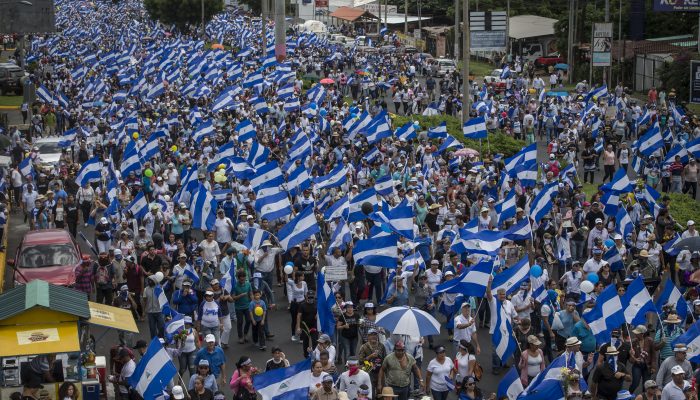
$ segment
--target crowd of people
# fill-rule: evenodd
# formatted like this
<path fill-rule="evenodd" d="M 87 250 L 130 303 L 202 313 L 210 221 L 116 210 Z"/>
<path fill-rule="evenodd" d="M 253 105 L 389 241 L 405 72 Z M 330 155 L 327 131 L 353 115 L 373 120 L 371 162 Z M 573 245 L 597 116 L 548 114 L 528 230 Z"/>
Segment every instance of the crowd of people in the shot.
<path fill-rule="evenodd" d="M 59 34 L 33 37 L 27 56 L 39 100 L 22 108 L 29 129 L 9 128 L 13 168 L 5 177 L 10 200 L 32 230 L 66 229 L 77 239 L 86 233 L 97 258 L 84 254 L 73 287 L 99 302 L 127 309 L 148 325 L 148 338 L 159 338 L 177 364 L 182 380 L 169 386 L 170 397 L 223 400 L 231 388 L 235 400 L 255 397 L 254 375 L 311 357 L 311 399 L 408 398 L 418 392 L 442 400 L 454 393 L 461 399 L 563 397 L 569 399 L 696 399 L 696 349 L 688 339 L 699 313 L 700 252 L 675 244 L 698 235 L 694 220 L 678 221 L 671 214 L 673 192 L 696 198 L 700 123 L 685 113 L 672 94 L 649 93 L 646 104 L 629 96 L 621 84 L 612 90 L 582 82 L 569 94 L 557 90 L 560 78 L 514 58 L 506 63 L 499 85 L 473 81 L 466 102 L 458 72 L 436 81 L 425 57 L 397 52 L 372 52 L 330 44 L 324 35 L 290 30 L 285 61 L 275 60 L 271 34 L 264 49 L 260 23 L 236 9 L 217 15 L 206 27 L 206 41 L 150 21 L 140 1 L 57 1 Z M 464 148 L 445 126 L 393 125 L 394 115 L 459 115 L 464 104 L 483 125 L 478 134 L 499 131 L 523 142 L 517 154 L 493 154 Z M 410 305 L 442 321 L 447 335 L 416 337 L 396 334 L 375 322 L 381 309 Z M 149 343 L 123 331 L 111 353 L 111 372 L 119 399 L 134 398 L 127 379 Z M 615 300 L 627 311 L 629 293 L 650 293 L 655 307 L 616 317 L 596 299 Z M 62 154 L 56 164 L 47 164 L 33 141 L 48 134 L 61 137 Z M 273 358 L 258 368 L 245 353 L 269 350 Z M 347 279 L 326 283 L 324 269 L 345 270 Z M 271 318 L 289 318 L 288 328 L 270 329 Z M 541 386 L 553 370 L 558 393 Z M 317 324 L 324 316 L 320 304 L 328 304 L 331 324 Z M 498 376 L 499 385 L 484 385 L 489 373 Z M 326 84 L 309 82 L 309 75 L 332 80 Z M 275 344 L 287 336 L 297 347 Z M 397 42 L 389 32 L 380 42 Z M 212 48 L 211 43 L 225 44 L 230 50 Z M 0 208 L 0 225 L 4 230 L 5 212 Z"/>

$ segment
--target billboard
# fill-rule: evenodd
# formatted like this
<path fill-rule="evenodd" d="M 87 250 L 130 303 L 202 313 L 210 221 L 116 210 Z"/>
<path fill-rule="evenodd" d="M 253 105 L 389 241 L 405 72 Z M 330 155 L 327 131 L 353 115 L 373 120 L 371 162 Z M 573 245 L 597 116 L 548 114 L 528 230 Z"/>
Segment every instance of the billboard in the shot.
<path fill-rule="evenodd" d="M 606 67 L 611 65 L 612 35 L 612 23 L 595 23 L 594 26 L 592 53 L 592 65 L 600 67 L 601 66 Z"/>
<path fill-rule="evenodd" d="M 691 60 L 690 67 L 690 91 L 690 100 L 689 98 L 690 103 L 700 104 L 700 60 Z"/>
<path fill-rule="evenodd" d="M 697 0 L 653 0 L 653 7 L 654 11 L 667 12 L 700 12 L 700 2 Z"/>
<path fill-rule="evenodd" d="M 0 34 L 21 34 L 44 33 L 55 32 L 55 12 L 53 0 L 33 0 L 27 1 L 0 2 Z"/>
<path fill-rule="evenodd" d="M 506 40 L 507 38 L 506 31 L 470 31 L 470 49 L 480 51 L 502 51 L 506 46 Z"/>
<path fill-rule="evenodd" d="M 328 5 L 328 0 L 315 0 L 315 7 L 320 8 L 328 8 L 329 4 Z"/>

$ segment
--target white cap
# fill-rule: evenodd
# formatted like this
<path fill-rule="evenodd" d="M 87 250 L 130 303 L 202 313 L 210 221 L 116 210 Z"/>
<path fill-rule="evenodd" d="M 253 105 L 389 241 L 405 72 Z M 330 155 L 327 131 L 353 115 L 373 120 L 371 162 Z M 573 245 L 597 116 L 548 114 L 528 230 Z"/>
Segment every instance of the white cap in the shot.
<path fill-rule="evenodd" d="M 601 223 L 603 223 L 603 220 L 599 218 L 598 217 L 595 221 L 596 224 Z"/>
<path fill-rule="evenodd" d="M 205 342 L 209 343 L 211 342 L 215 342 L 216 340 L 215 336 L 212 334 L 207 334 L 205 337 Z"/>
<path fill-rule="evenodd" d="M 696 223 L 692 220 L 688 220 L 687 222 L 687 226 L 690 226 L 695 224 Z"/>
<path fill-rule="evenodd" d="M 451 271 L 446 271 L 445 273 L 446 277 L 447 275 L 454 276 L 454 273 Z"/>
<path fill-rule="evenodd" d="M 683 369 L 680 365 L 676 365 L 672 367 L 671 371 L 672 375 L 681 374 L 685 374 L 685 372 Z"/>
<path fill-rule="evenodd" d="M 174 399 L 179 400 L 181 400 L 185 398 L 184 392 L 182 387 L 180 386 L 174 386 L 172 390 L 172 394 Z"/>

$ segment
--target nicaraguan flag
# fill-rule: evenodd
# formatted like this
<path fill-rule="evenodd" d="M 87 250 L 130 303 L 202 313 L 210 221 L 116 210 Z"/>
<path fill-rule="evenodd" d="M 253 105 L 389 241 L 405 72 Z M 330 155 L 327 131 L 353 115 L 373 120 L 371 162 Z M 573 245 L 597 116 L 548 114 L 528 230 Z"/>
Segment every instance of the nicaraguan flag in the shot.
<path fill-rule="evenodd" d="M 634 226 L 627 212 L 624 207 L 620 207 L 617 212 L 616 217 L 616 222 L 615 232 L 623 236 L 623 240 L 627 241 L 634 230 Z"/>
<path fill-rule="evenodd" d="M 87 183 L 100 181 L 101 177 L 102 163 L 100 159 L 96 156 L 83 163 L 77 176 L 76 177 L 75 181 L 79 186 L 83 186 Z"/>
<path fill-rule="evenodd" d="M 664 166 L 668 165 L 670 166 L 675 160 L 676 156 L 680 157 L 680 161 L 684 164 L 687 164 L 689 161 L 688 150 L 687 152 L 686 148 L 679 144 L 677 144 L 671 148 L 667 154 L 663 164 Z"/>
<path fill-rule="evenodd" d="M 139 192 L 127 208 L 127 211 L 131 212 L 134 217 L 138 220 L 142 219 L 148 211 L 148 202 L 145 197 L 143 191 L 139 191 Z"/>
<path fill-rule="evenodd" d="M 428 137 L 432 139 L 440 139 L 447 138 L 448 135 L 447 130 L 446 122 L 442 122 L 441 124 L 436 127 L 430 128 L 428 131 Z"/>
<path fill-rule="evenodd" d="M 331 238 L 330 243 L 328 247 L 328 254 L 331 254 L 334 248 L 339 248 L 344 251 L 346 244 L 352 240 L 351 233 L 349 228 L 347 224 L 340 220 Z"/>
<path fill-rule="evenodd" d="M 386 196 L 394 194 L 394 182 L 390 174 L 385 174 L 384 176 L 376 180 L 374 187 L 376 193 L 382 196 Z"/>
<path fill-rule="evenodd" d="M 347 215 L 347 211 L 349 207 L 349 203 L 347 194 L 341 198 L 335 201 L 324 213 L 324 221 L 331 221 L 342 217 Z"/>
<path fill-rule="evenodd" d="M 320 232 L 320 228 L 313 211 L 314 207 L 312 206 L 307 206 L 304 210 L 299 213 L 279 230 L 277 236 L 281 247 L 286 250 L 300 243 L 315 234 Z"/>
<path fill-rule="evenodd" d="M 496 325 L 492 337 L 492 342 L 494 351 L 501 361 L 505 363 L 513 354 L 516 348 L 516 344 L 515 339 L 512 334 L 512 325 L 510 319 L 510 315 L 507 314 L 501 302 L 496 298 L 496 310 L 497 314 L 496 321 Z"/>
<path fill-rule="evenodd" d="M 450 248 L 453 251 L 459 254 L 467 252 L 471 254 L 495 255 L 501 247 L 504 232 L 494 231 L 479 231 L 481 232 L 474 233 L 460 232 L 460 236 L 454 240 Z"/>
<path fill-rule="evenodd" d="M 317 329 L 321 332 L 332 336 L 335 331 L 335 320 L 332 308 L 335 304 L 335 297 L 331 285 L 328 284 L 325 279 L 325 275 L 322 271 L 317 274 L 317 286 L 318 290 L 317 303 Z"/>
<path fill-rule="evenodd" d="M 506 397 L 510 400 L 516 400 L 521 393 L 523 393 L 524 389 L 520 377 L 520 375 L 514 365 L 508 371 L 501 380 L 498 386 L 497 393 L 497 398 L 500 399 Z"/>
<path fill-rule="evenodd" d="M 655 313 L 656 311 L 654 304 L 641 276 L 639 276 L 631 282 L 622 298 L 622 302 L 625 306 L 624 311 L 624 317 L 626 322 L 634 326 L 646 323 L 646 313 L 649 312 Z"/>
<path fill-rule="evenodd" d="M 602 86 L 592 89 L 584 99 L 587 104 L 591 99 L 597 100 L 599 98 L 606 97 L 608 94 L 608 89 L 606 84 L 603 84 Z"/>
<path fill-rule="evenodd" d="M 663 290 L 657 299 L 655 303 L 656 310 L 660 315 L 663 311 L 663 306 L 668 305 L 673 305 L 677 313 L 681 320 L 685 320 L 687 316 L 688 308 L 687 304 L 680 291 L 669 277 L 665 281 Z"/>
<path fill-rule="evenodd" d="M 284 176 L 276 161 L 271 161 L 256 168 L 256 176 L 250 180 L 250 184 L 256 193 L 261 189 L 272 187 L 278 187 L 284 183 Z"/>
<path fill-rule="evenodd" d="M 217 203 L 210 191 L 206 189 L 206 187 L 200 184 L 198 189 L 193 193 L 191 198 L 190 209 L 193 214 L 192 223 L 191 227 L 203 230 L 213 230 L 216 218 Z"/>
<path fill-rule="evenodd" d="M 530 277 L 530 264 L 527 254 L 515 264 L 496 275 L 493 280 L 492 285 L 492 290 L 494 293 L 501 289 L 505 289 L 507 294 L 510 295 L 518 291 L 522 282 L 527 281 Z"/>
<path fill-rule="evenodd" d="M 188 277 L 195 285 L 199 283 L 200 279 L 198 273 L 197 273 L 192 265 L 188 263 L 185 267 L 184 271 L 184 275 Z"/>
<path fill-rule="evenodd" d="M 494 207 L 498 216 L 498 226 L 502 225 L 506 220 L 515 216 L 517 210 L 515 194 L 515 190 L 510 190 L 506 196 L 497 203 Z"/>
<path fill-rule="evenodd" d="M 171 343 L 175 334 L 184 329 L 185 325 L 184 318 L 184 314 L 176 313 L 174 317 L 169 321 L 165 323 L 164 331 L 165 333 L 165 339 L 167 343 Z"/>
<path fill-rule="evenodd" d="M 314 191 L 320 191 L 324 189 L 328 189 L 339 186 L 345 183 L 347 179 L 347 167 L 340 162 L 330 173 L 324 176 L 318 177 L 314 179 Z"/>
<path fill-rule="evenodd" d="M 475 118 L 470 119 L 468 122 L 464 123 L 463 130 L 463 134 L 465 138 L 476 139 L 483 139 L 487 138 L 487 133 L 485 120 L 484 116 L 480 116 Z"/>
<path fill-rule="evenodd" d="M 664 142 L 660 130 L 658 123 L 656 123 L 641 137 L 638 139 L 637 144 L 638 151 L 645 156 L 649 156 L 655 151 L 662 147 Z"/>
<path fill-rule="evenodd" d="M 257 251 L 262 245 L 265 240 L 269 240 L 271 234 L 267 231 L 259 228 L 255 228 L 249 227 L 248 230 L 245 242 L 244 241 L 243 246 L 252 251 Z"/>
<path fill-rule="evenodd" d="M 249 139 L 256 137 L 256 131 L 255 127 L 249 119 L 245 119 L 237 124 L 234 130 L 238 135 L 238 141 L 241 142 L 246 141 Z"/>
<path fill-rule="evenodd" d="M 413 122 L 409 121 L 401 127 L 395 131 L 395 135 L 398 139 L 406 142 L 417 137 L 415 126 Z"/>
<path fill-rule="evenodd" d="M 208 120 L 199 123 L 192 134 L 192 138 L 195 142 L 199 144 L 206 137 L 210 137 L 215 133 L 215 129 L 213 125 L 213 120 Z"/>
<path fill-rule="evenodd" d="M 616 246 L 611 246 L 605 253 L 603 256 L 603 260 L 607 262 L 610 266 L 611 271 L 618 271 L 624 269 L 624 263 L 618 250 Z"/>
<path fill-rule="evenodd" d="M 261 395 L 263 400 L 280 400 L 303 399 L 308 397 L 309 388 L 312 384 L 311 367 L 311 357 L 298 363 L 286 368 L 281 368 L 275 369 L 259 374 L 253 376 L 253 385 L 257 392 Z"/>
<path fill-rule="evenodd" d="M 530 217 L 537 223 L 550 211 L 553 205 L 552 199 L 558 192 L 558 183 L 555 181 L 545 186 L 534 199 L 530 206 Z"/>
<path fill-rule="evenodd" d="M 287 176 L 287 187 L 293 199 L 295 197 L 311 186 L 311 182 L 309 174 L 307 169 L 302 163 Z"/>
<path fill-rule="evenodd" d="M 52 105 L 54 103 L 53 99 L 54 99 L 53 93 L 49 90 L 43 85 L 39 85 L 38 89 L 37 87 L 35 94 L 36 93 L 37 97 L 41 102 Z"/>
<path fill-rule="evenodd" d="M 675 339 L 672 343 L 672 346 L 674 346 L 678 343 L 682 343 L 688 349 L 687 352 L 686 359 L 692 363 L 696 363 L 700 362 L 700 320 L 698 320 L 683 334 Z"/>
<path fill-rule="evenodd" d="M 273 221 L 284 217 L 291 214 L 292 210 L 287 191 L 283 191 L 276 187 L 262 189 L 258 191 L 255 203 L 255 208 L 259 213 L 261 217 Z"/>
<path fill-rule="evenodd" d="M 595 336 L 598 344 L 609 342 L 611 339 L 611 331 L 621 326 L 625 321 L 621 299 L 617 294 L 617 290 L 615 285 L 609 285 L 598 297 L 594 308 L 582 315 L 583 319 L 587 322 L 592 332 Z"/>
<path fill-rule="evenodd" d="M 376 191 L 373 187 L 369 187 L 349 201 L 347 221 L 348 223 L 361 221 L 368 217 L 362 212 L 362 203 L 368 202 L 373 205 L 374 212 L 378 211 L 379 202 L 376 195 Z"/>
<path fill-rule="evenodd" d="M 137 364 L 133 374 L 128 378 L 129 385 L 145 399 L 153 399 L 160 395 L 176 374 L 177 370 L 170 357 L 162 345 L 157 337 L 153 338 L 141 360 Z"/>
<path fill-rule="evenodd" d="M 386 235 L 378 237 L 371 237 L 367 239 L 357 241 L 353 247 L 353 258 L 356 263 L 365 266 L 373 266 L 385 268 L 396 268 L 398 256 L 397 249 L 398 235 Z"/>

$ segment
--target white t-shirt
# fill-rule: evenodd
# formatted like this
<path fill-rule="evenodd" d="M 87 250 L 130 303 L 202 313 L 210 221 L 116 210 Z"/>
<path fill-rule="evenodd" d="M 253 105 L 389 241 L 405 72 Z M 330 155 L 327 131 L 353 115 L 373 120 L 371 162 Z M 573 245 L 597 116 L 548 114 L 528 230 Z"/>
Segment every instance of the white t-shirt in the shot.
<path fill-rule="evenodd" d="M 442 364 L 437 361 L 437 359 L 432 359 L 429 364 L 426 370 L 432 373 L 430 385 L 430 389 L 436 391 L 444 392 L 449 390 L 445 378 L 448 377 L 453 367 L 453 361 L 449 357 L 445 357 L 445 359 Z"/>
<path fill-rule="evenodd" d="M 601 259 L 602 260 L 596 260 L 593 258 L 591 258 L 584 263 L 583 268 L 583 272 L 586 273 L 592 273 L 590 272 L 597 273 L 601 269 L 604 264 L 607 264 L 607 262 Z"/>
<path fill-rule="evenodd" d="M 219 304 L 215 301 L 210 301 L 212 302 L 205 301 L 202 306 L 202 310 L 201 323 L 203 327 L 211 328 L 219 326 L 220 322 L 218 314 L 219 312 Z"/>
<path fill-rule="evenodd" d="M 510 298 L 513 304 L 514 308 L 521 308 L 527 305 L 529 308 L 523 311 L 516 311 L 519 318 L 530 318 L 530 314 L 532 311 L 531 301 L 532 297 L 529 291 L 525 293 L 525 295 L 523 298 L 523 292 L 524 291 L 520 290 Z"/>
<path fill-rule="evenodd" d="M 206 239 L 201 241 L 199 245 L 202 249 L 202 255 L 205 260 L 211 261 L 215 263 L 217 262 L 217 256 L 221 254 L 217 241 L 208 242 Z"/>
<path fill-rule="evenodd" d="M 427 271 L 426 269 L 426 274 L 428 286 L 430 287 L 432 292 L 435 292 L 436 288 L 436 286 L 442 282 L 443 274 L 441 270 L 437 268 L 436 272 L 433 272 L 432 269 L 428 269 Z"/>
<path fill-rule="evenodd" d="M 131 377 L 135 370 L 136 364 L 132 358 L 125 364 L 123 366 L 120 373 L 121 380 L 127 381 L 129 377 Z M 124 394 L 128 394 L 128 386 L 119 385 L 119 392 Z"/>
<path fill-rule="evenodd" d="M 474 319 L 471 317 L 464 317 L 461 313 L 454 318 L 454 326 L 455 324 L 453 339 L 455 342 L 459 342 L 461 339 L 465 339 L 467 342 L 471 342 L 473 332 L 476 332 L 476 322 L 466 328 L 457 328 L 457 325 L 468 323 Z"/>
<path fill-rule="evenodd" d="M 232 234 L 231 229 L 233 225 L 232 221 L 227 217 L 222 218 L 216 218 L 215 225 L 214 223 L 216 233 L 215 238 L 216 236 L 216 242 L 221 243 L 227 243 L 232 241 Z"/>
<path fill-rule="evenodd" d="M 474 355 L 470 354 L 462 355 L 461 353 L 457 353 L 456 357 L 457 365 L 457 373 L 463 377 L 467 376 L 469 362 L 476 359 Z"/>
<path fill-rule="evenodd" d="M 575 272 L 574 276 L 574 271 L 570 270 L 565 273 L 562 279 L 564 280 L 565 285 L 565 289 L 567 293 L 580 293 L 580 284 L 583 278 L 583 273 L 580 271 Z"/>

